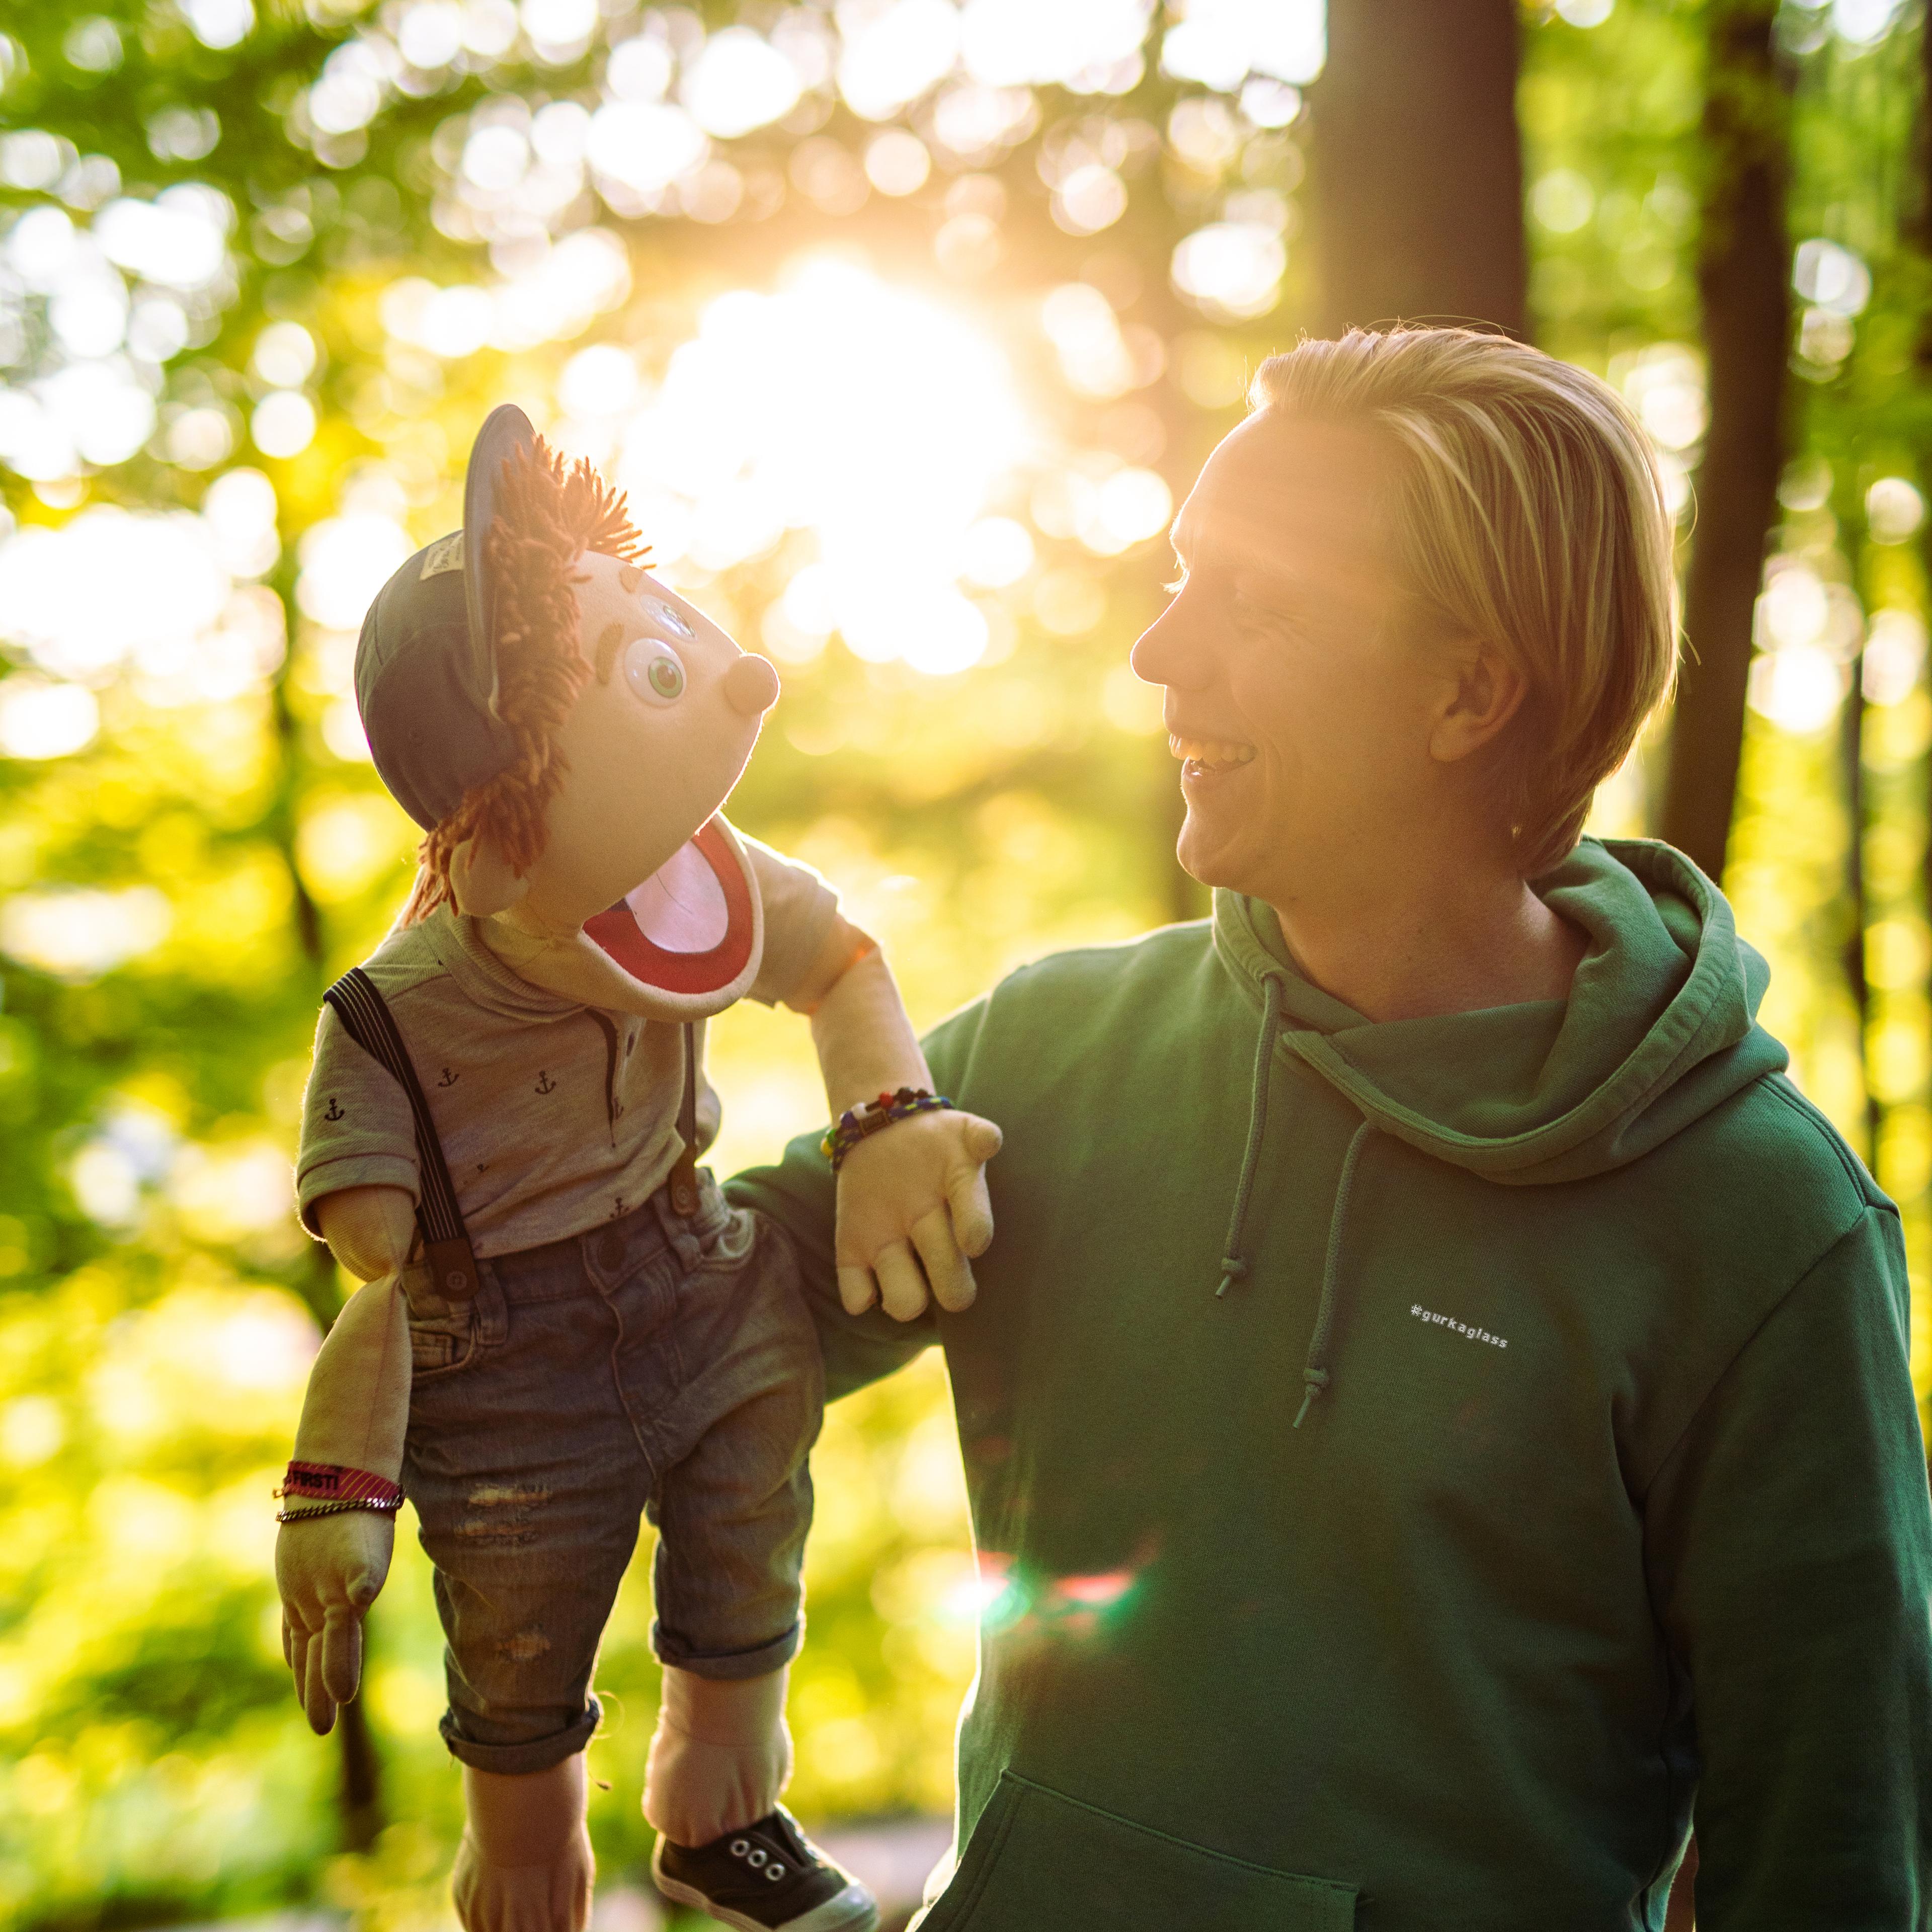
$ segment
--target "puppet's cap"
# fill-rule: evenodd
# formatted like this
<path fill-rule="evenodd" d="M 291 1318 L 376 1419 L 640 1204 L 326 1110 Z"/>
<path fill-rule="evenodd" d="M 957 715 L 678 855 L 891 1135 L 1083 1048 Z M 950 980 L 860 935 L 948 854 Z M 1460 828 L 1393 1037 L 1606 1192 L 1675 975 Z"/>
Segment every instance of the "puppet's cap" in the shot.
<path fill-rule="evenodd" d="M 484 539 L 495 514 L 504 461 L 518 449 L 533 446 L 536 433 L 523 411 L 506 404 L 491 412 L 473 445 L 465 482 L 464 526 L 418 551 L 394 572 L 371 604 L 362 628 L 355 664 L 357 704 L 375 766 L 389 791 L 427 831 L 454 810 L 467 790 L 503 772 L 514 760 L 514 740 L 492 709 L 496 688 L 493 598 L 484 572 Z"/>

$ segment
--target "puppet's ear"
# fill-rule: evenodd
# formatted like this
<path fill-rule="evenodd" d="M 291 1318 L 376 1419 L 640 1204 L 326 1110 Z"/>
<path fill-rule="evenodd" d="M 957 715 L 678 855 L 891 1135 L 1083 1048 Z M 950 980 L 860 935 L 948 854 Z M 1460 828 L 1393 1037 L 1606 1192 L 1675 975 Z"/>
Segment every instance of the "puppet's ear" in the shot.
<path fill-rule="evenodd" d="M 530 880 L 516 874 L 490 841 L 472 838 L 457 845 L 451 858 L 450 884 L 458 911 L 466 916 L 485 917 L 505 910 L 522 898 L 529 890 Z"/>

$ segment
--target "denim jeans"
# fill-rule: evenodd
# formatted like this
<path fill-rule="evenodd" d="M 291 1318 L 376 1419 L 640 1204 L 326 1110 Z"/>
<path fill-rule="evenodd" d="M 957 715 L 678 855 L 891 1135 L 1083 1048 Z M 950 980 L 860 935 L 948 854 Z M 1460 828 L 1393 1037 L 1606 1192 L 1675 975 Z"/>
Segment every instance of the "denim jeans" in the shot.
<path fill-rule="evenodd" d="M 624 1217 L 579 1236 L 479 1262 L 479 1291 L 468 1304 L 448 1304 L 428 1292 L 427 1271 L 406 1274 L 414 1372 L 403 1482 L 418 1516 L 446 1637 L 448 1708 L 440 1727 L 452 1754 L 476 1768 L 516 1774 L 543 1771 L 585 1748 L 601 1715 L 590 1687 L 599 1641 L 646 1513 L 658 1528 L 652 1644 L 663 1662 L 715 1679 L 760 1676 L 790 1660 L 802 1636 L 800 1566 L 812 1508 L 808 1456 L 822 1419 L 823 1365 L 788 1240 L 776 1226 L 728 1205 L 706 1172 L 699 1213 L 687 1222 L 661 1192 Z"/>

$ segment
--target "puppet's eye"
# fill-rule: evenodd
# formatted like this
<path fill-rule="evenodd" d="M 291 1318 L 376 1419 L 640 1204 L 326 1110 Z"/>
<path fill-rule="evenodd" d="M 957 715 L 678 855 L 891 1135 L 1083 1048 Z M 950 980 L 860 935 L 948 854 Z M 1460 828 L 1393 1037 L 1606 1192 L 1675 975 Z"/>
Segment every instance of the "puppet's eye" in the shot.
<path fill-rule="evenodd" d="M 665 705 L 675 702 L 684 692 L 686 684 L 686 670 L 676 654 L 660 640 L 647 637 L 633 640 L 625 654 L 624 670 L 627 682 L 640 698 L 652 704 Z"/>

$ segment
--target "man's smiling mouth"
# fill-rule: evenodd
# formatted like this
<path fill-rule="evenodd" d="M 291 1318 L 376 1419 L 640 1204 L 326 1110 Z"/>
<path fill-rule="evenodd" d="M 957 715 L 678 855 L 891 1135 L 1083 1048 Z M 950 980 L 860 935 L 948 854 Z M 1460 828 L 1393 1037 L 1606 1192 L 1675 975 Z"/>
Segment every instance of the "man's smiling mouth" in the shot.
<path fill-rule="evenodd" d="M 1171 754 L 1184 762 L 1186 778 L 1209 777 L 1234 770 L 1254 760 L 1257 748 L 1249 743 L 1196 738 L 1169 734 Z"/>

